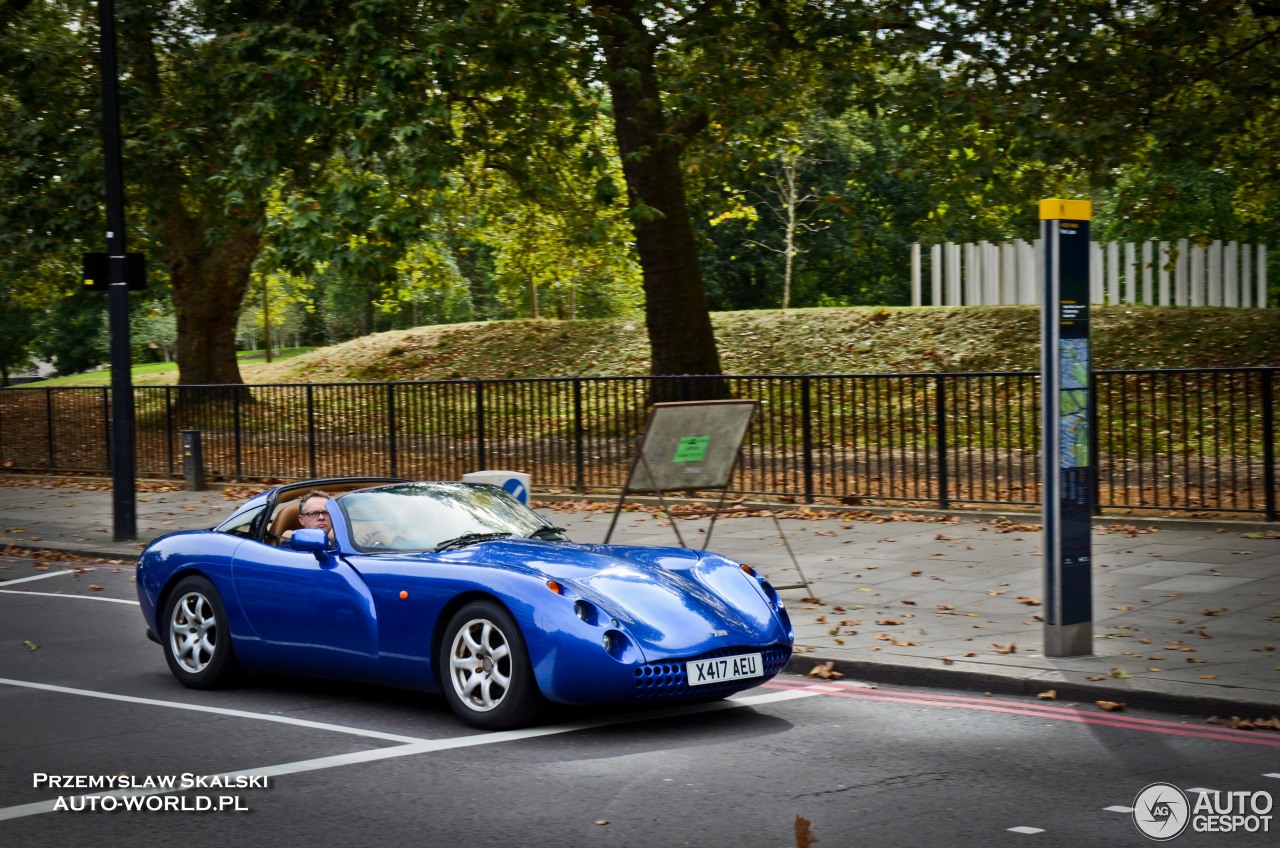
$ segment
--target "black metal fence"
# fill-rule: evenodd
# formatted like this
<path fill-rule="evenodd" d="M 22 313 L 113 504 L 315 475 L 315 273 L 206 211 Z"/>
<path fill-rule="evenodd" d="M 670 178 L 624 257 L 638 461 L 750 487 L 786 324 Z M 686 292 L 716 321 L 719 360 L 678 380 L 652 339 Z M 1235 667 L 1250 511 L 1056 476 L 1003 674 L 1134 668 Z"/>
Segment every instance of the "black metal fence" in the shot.
<path fill-rule="evenodd" d="M 237 386 L 135 386 L 137 472 L 148 477 L 181 475 L 181 430 L 201 431 L 206 477 L 243 480 L 386 474 L 425 479 L 458 479 L 464 472 L 496 468 L 529 471 L 538 490 L 617 493 L 625 482 L 651 397 L 686 397 L 699 378 L 623 377 Z M 966 505 L 1035 505 L 1039 497 L 1039 379 L 1033 372 L 959 374 L 746 376 L 724 378 L 729 395 L 761 402 L 733 486 L 735 494 L 808 502 L 916 504 L 947 508 Z M 1277 521 L 1277 371 L 1273 368 L 1095 372 L 1095 445 L 1098 507 L 1249 514 Z M 110 397 L 108 388 L 18 388 L 0 391 L 0 463 L 17 471 L 105 473 L 110 470 Z"/>

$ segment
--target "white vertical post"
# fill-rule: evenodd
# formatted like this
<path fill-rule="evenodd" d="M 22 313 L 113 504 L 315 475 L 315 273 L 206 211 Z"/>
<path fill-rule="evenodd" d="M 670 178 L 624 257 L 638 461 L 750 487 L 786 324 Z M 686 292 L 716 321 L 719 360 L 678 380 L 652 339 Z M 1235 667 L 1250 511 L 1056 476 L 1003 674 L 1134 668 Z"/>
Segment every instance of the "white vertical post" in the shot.
<path fill-rule="evenodd" d="M 999 245 L 983 241 L 984 263 L 984 301 L 986 305 L 1002 305 L 1000 294 L 1000 282 L 999 278 L 1001 269 L 999 258 Z"/>
<path fill-rule="evenodd" d="M 1104 273 L 1104 252 L 1102 244 L 1090 241 L 1089 261 L 1090 295 L 1093 304 L 1105 304 Z"/>
<path fill-rule="evenodd" d="M 1240 281 L 1241 307 L 1248 308 L 1252 306 L 1252 245 L 1246 243 L 1241 245 L 1240 268 Z"/>
<path fill-rule="evenodd" d="M 1165 241 L 1159 241 L 1157 248 L 1157 276 L 1159 296 L 1159 306 L 1171 306 L 1171 297 L 1170 282 L 1171 272 L 1170 267 L 1172 260 L 1170 244 Z"/>
<path fill-rule="evenodd" d="M 999 247 L 1001 260 L 1000 265 L 1000 304 L 1019 304 L 1018 290 L 1017 245 L 1012 242 L 1004 242 Z"/>
<path fill-rule="evenodd" d="M 1139 270 L 1136 264 L 1135 245 L 1131 242 L 1126 242 L 1124 246 L 1124 302 L 1131 305 L 1137 301 L 1137 282 Z"/>
<path fill-rule="evenodd" d="M 1210 245 L 1207 251 L 1206 286 L 1207 295 L 1206 304 L 1210 306 L 1223 306 L 1222 244 L 1221 240 L 1214 240 Z"/>
<path fill-rule="evenodd" d="M 1256 263 L 1257 273 L 1256 289 L 1257 295 L 1256 302 L 1257 308 L 1267 308 L 1268 304 L 1267 293 L 1267 246 L 1260 243 L 1257 247 L 1257 258 Z"/>
<path fill-rule="evenodd" d="M 979 269 L 979 263 L 977 245 L 973 243 L 966 243 L 963 250 L 964 256 L 964 264 L 963 275 L 964 285 L 963 304 L 969 306 L 976 305 L 980 303 L 977 281 L 977 273 Z"/>
<path fill-rule="evenodd" d="M 1223 305 L 1227 307 L 1240 307 L 1239 288 L 1239 243 L 1233 240 L 1225 245 L 1223 255 Z"/>
<path fill-rule="evenodd" d="M 931 306 L 943 306 L 942 284 L 943 276 L 943 244 L 933 244 L 930 250 L 931 297 Z"/>
<path fill-rule="evenodd" d="M 1019 288 L 1018 303 L 1035 304 L 1039 303 L 1038 284 L 1041 277 L 1038 270 L 1038 249 L 1035 243 L 1022 240 L 1018 241 Z"/>
<path fill-rule="evenodd" d="M 921 262 L 921 246 L 917 241 L 911 244 L 910 258 L 911 256 L 911 283 L 912 305 L 917 307 L 922 305 L 922 290 L 921 279 L 922 275 Z"/>
<path fill-rule="evenodd" d="M 1040 292 L 1040 282 L 1044 277 L 1046 270 L 1046 260 L 1044 243 L 1042 238 L 1037 238 L 1033 244 L 1034 262 L 1033 263 L 1036 275 L 1034 286 L 1036 290 L 1035 303 L 1039 304 L 1042 300 L 1042 296 Z"/>
<path fill-rule="evenodd" d="M 1156 302 L 1153 289 L 1153 272 L 1152 263 L 1153 243 L 1149 240 L 1143 240 L 1141 254 L 1141 269 L 1142 289 L 1141 302 L 1146 305 L 1155 305 Z"/>
<path fill-rule="evenodd" d="M 1177 241 L 1177 256 L 1175 262 L 1175 302 L 1177 306 L 1186 306 L 1191 305 L 1191 297 L 1189 291 L 1189 272 L 1191 259 L 1188 240 L 1184 238 Z"/>
<path fill-rule="evenodd" d="M 948 260 L 947 265 L 947 306 L 959 306 L 963 304 L 962 287 L 961 246 L 954 243 L 947 243 L 946 248 Z"/>
<path fill-rule="evenodd" d="M 1115 241 L 1106 245 L 1107 273 L 1107 281 L 1105 287 L 1106 303 L 1113 305 L 1118 304 L 1122 301 L 1119 270 L 1119 246 Z"/>
<path fill-rule="evenodd" d="M 1205 306 L 1205 249 L 1197 245 L 1193 245 L 1190 250 L 1190 270 L 1191 306 L 1196 307 Z"/>

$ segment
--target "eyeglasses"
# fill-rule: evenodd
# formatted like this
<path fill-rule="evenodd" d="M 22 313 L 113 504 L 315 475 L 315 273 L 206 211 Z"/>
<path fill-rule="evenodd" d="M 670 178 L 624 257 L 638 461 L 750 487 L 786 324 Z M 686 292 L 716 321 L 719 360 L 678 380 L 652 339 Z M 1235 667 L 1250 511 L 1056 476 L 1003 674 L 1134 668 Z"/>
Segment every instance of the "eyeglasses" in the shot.
<path fill-rule="evenodd" d="M 324 510 L 319 511 L 303 512 L 298 513 L 304 517 L 328 517 L 328 512 Z"/>

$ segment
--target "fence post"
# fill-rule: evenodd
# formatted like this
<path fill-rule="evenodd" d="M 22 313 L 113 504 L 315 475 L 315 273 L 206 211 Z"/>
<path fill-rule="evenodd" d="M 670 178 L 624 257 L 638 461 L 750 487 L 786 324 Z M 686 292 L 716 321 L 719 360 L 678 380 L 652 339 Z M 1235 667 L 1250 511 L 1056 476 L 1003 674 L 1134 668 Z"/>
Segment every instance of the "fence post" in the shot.
<path fill-rule="evenodd" d="M 395 384 L 389 381 L 386 385 L 386 405 L 388 436 L 388 444 L 390 471 L 390 476 L 394 477 L 398 476 L 397 469 L 397 439 L 395 421 L 395 401 L 394 394 Z"/>
<path fill-rule="evenodd" d="M 239 385 L 233 388 L 233 411 L 235 466 L 235 478 L 238 480 L 242 478 L 242 440 L 240 391 L 245 386 Z"/>
<path fill-rule="evenodd" d="M 585 490 L 585 456 L 583 410 L 582 405 L 582 377 L 573 377 L 573 422 L 575 466 L 575 477 L 574 490 L 580 493 Z"/>
<path fill-rule="evenodd" d="M 174 464 L 175 460 L 173 447 L 174 425 L 171 392 L 171 386 L 165 385 L 165 428 L 166 442 L 167 474 L 171 477 L 175 475 Z"/>
<path fill-rule="evenodd" d="M 102 401 L 102 414 L 104 430 L 104 443 L 106 447 L 106 465 L 108 472 L 113 470 L 114 451 L 112 449 L 112 439 L 111 404 L 110 391 L 107 387 L 103 387 L 101 395 Z"/>
<path fill-rule="evenodd" d="M 805 503 L 814 503 L 814 488 L 813 439 L 811 419 L 811 377 L 804 374 L 801 378 L 802 451 L 803 486 L 804 498 Z"/>
<path fill-rule="evenodd" d="M 317 477 L 316 448 L 316 433 L 313 385 L 307 383 L 306 389 L 307 423 L 308 432 L 309 476 L 313 478 Z"/>
<path fill-rule="evenodd" d="M 935 374 L 935 402 L 934 406 L 936 443 L 936 459 L 938 470 L 938 505 L 940 509 L 949 509 L 949 474 L 948 470 L 946 410 L 947 401 L 946 374 Z"/>
<path fill-rule="evenodd" d="M 484 397 L 484 381 L 475 379 L 474 383 L 475 391 L 475 413 L 476 419 L 475 424 L 476 434 L 477 470 L 487 470 L 486 459 L 486 443 Z"/>
<path fill-rule="evenodd" d="M 53 423 L 52 392 L 52 388 L 46 387 L 44 390 L 45 397 L 48 467 L 51 472 L 54 468 L 55 450 L 55 440 Z"/>
<path fill-rule="evenodd" d="M 1262 408 L 1264 499 L 1266 519 L 1270 521 L 1280 520 L 1280 511 L 1277 507 L 1277 474 L 1275 444 L 1280 435 L 1277 431 L 1274 411 L 1275 369 L 1265 369 L 1261 372 L 1262 378 Z"/>

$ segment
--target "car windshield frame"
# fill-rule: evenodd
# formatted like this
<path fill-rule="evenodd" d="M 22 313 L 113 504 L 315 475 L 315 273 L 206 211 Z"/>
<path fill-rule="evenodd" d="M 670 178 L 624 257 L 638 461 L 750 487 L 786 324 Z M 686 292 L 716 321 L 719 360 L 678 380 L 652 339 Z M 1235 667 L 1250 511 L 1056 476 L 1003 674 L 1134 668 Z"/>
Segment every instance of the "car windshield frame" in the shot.
<path fill-rule="evenodd" d="M 365 554 L 432 552 L 444 543 L 469 534 L 508 534 L 512 537 L 528 537 L 548 527 L 547 522 L 500 487 L 488 484 L 445 482 L 411 482 L 358 490 L 342 494 L 334 499 L 352 549 Z"/>

